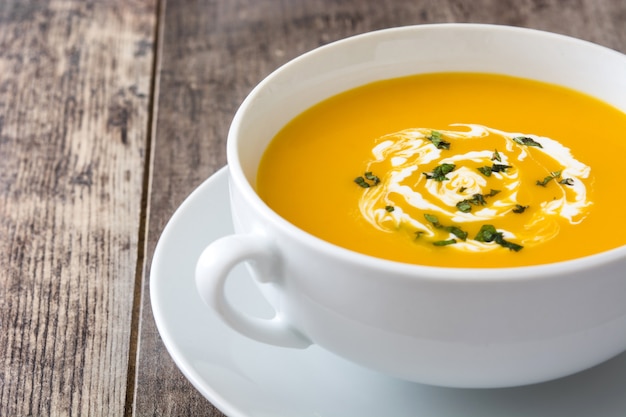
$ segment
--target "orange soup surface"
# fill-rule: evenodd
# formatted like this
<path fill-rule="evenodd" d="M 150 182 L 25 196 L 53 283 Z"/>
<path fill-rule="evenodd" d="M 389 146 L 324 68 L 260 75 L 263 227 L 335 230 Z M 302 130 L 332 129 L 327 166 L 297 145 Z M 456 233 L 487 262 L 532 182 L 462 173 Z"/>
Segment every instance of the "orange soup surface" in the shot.
<path fill-rule="evenodd" d="M 294 225 L 326 241 L 368 255 L 406 263 L 453 267 L 504 267 L 542 264 L 576 258 L 615 248 L 626 243 L 626 190 L 620 170 L 626 166 L 626 114 L 585 94 L 554 85 L 494 74 L 436 73 L 380 81 L 341 93 L 312 107 L 287 124 L 272 141 L 262 158 L 257 177 L 257 192 L 270 207 Z"/>

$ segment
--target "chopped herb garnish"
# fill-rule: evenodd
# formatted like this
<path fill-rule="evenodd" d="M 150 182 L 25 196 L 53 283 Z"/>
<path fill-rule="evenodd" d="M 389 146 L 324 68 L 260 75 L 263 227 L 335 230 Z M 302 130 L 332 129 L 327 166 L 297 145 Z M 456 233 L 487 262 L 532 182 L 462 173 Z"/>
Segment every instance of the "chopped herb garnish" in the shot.
<path fill-rule="evenodd" d="M 536 180 L 536 185 L 542 186 L 544 187 L 551 181 L 561 176 L 561 171 L 554 171 L 556 172 L 551 172 L 549 176 L 546 176 L 542 181 Z"/>
<path fill-rule="evenodd" d="M 415 238 L 416 240 L 420 238 L 421 238 L 421 236 L 425 233 L 422 231 L 418 231 L 416 232 L 415 233 Z"/>
<path fill-rule="evenodd" d="M 554 179 L 554 177 L 552 176 L 547 176 L 541 181 L 537 180 L 536 182 L 536 186 L 537 185 L 545 187 L 548 183 Z"/>
<path fill-rule="evenodd" d="M 436 241 L 432 242 L 433 245 L 438 246 L 445 246 L 457 243 L 458 242 L 454 239 L 447 239 L 449 240 L 444 240 Z"/>
<path fill-rule="evenodd" d="M 520 145 L 533 146 L 537 147 L 542 148 L 542 145 L 538 142 L 537 142 L 533 139 L 530 137 L 521 136 L 517 137 L 514 137 L 512 140 Z"/>
<path fill-rule="evenodd" d="M 483 195 L 481 194 L 474 194 L 470 200 L 470 204 L 471 203 L 478 206 L 479 205 L 483 206 L 486 205 L 486 200 L 485 200 Z"/>
<path fill-rule="evenodd" d="M 492 172 L 492 168 L 489 166 L 485 166 L 477 168 L 479 172 L 480 172 L 487 177 L 490 177 Z"/>
<path fill-rule="evenodd" d="M 504 240 L 502 232 L 498 232 L 493 225 L 485 224 L 487 225 L 483 225 L 474 239 L 478 241 L 487 243 L 494 242 L 504 247 L 514 251 L 522 250 L 523 246 Z"/>
<path fill-rule="evenodd" d="M 439 221 L 438 217 L 431 214 L 425 213 L 424 216 L 427 221 L 431 223 L 434 227 L 438 229 L 442 229 L 450 233 L 451 233 L 457 237 L 462 240 L 466 240 L 468 233 L 456 226 L 443 226 Z"/>
<path fill-rule="evenodd" d="M 373 172 L 365 172 L 365 175 L 364 173 L 365 178 L 373 182 L 373 185 L 378 185 L 376 184 L 380 183 L 380 179 L 376 176 L 371 173 Z"/>
<path fill-rule="evenodd" d="M 491 197 L 496 195 L 501 192 L 500 190 L 492 189 L 491 189 L 489 193 L 484 195 L 486 197 Z"/>
<path fill-rule="evenodd" d="M 501 162 L 501 157 L 498 151 L 495 149 L 492 155 L 492 156 L 491 160 L 495 160 L 496 161 Z"/>
<path fill-rule="evenodd" d="M 515 208 L 512 209 L 512 212 L 519 214 L 523 213 L 529 206 L 524 206 L 516 203 Z"/>
<path fill-rule="evenodd" d="M 492 225 L 486 224 L 488 225 L 483 225 L 474 239 L 480 242 L 491 242 L 495 240 L 496 236 L 498 233 L 495 227 Z"/>
<path fill-rule="evenodd" d="M 501 164 L 492 164 L 491 168 L 490 166 L 485 166 L 477 168 L 481 173 L 487 177 L 491 176 L 492 172 L 506 172 L 507 169 L 512 168 L 512 166 Z"/>
<path fill-rule="evenodd" d="M 473 194 L 472 198 L 463 200 L 457 203 L 456 206 L 459 211 L 466 213 L 472 211 L 472 205 L 479 206 L 483 206 L 487 204 L 485 197 L 491 197 L 501 192 L 500 190 L 491 189 L 488 194 Z"/>
<path fill-rule="evenodd" d="M 432 179 L 440 182 L 445 180 L 449 180 L 446 175 L 454 170 L 456 166 L 455 164 L 444 163 L 438 166 L 434 169 L 432 173 L 424 173 L 427 179 Z"/>
<path fill-rule="evenodd" d="M 492 172 L 506 172 L 507 169 L 512 168 L 512 166 L 501 164 L 493 164 L 491 168 Z"/>
<path fill-rule="evenodd" d="M 386 207 L 385 205 L 385 210 L 388 212 L 392 212 L 396 209 L 392 206 L 387 205 Z"/>
<path fill-rule="evenodd" d="M 362 177 L 358 177 L 354 179 L 354 181 L 355 183 L 363 188 L 369 188 L 370 186 L 370 184 L 366 182 L 364 178 Z"/>
<path fill-rule="evenodd" d="M 448 226 L 444 228 L 445 230 L 451 233 L 460 239 L 464 241 L 467 239 L 468 233 L 458 227 L 454 226 Z"/>
<path fill-rule="evenodd" d="M 496 241 L 500 246 L 507 248 L 516 252 L 520 251 L 523 247 L 524 246 L 511 242 L 510 242 L 502 238 L 497 238 Z"/>
<path fill-rule="evenodd" d="M 461 193 L 463 193 L 466 189 L 467 191 L 467 187 L 465 187 L 463 186 L 459 188 L 458 192 Z"/>
<path fill-rule="evenodd" d="M 573 186 L 574 184 L 574 180 L 571 178 L 565 178 L 560 181 L 559 182 L 559 183 L 564 185 Z"/>
<path fill-rule="evenodd" d="M 471 211 L 472 207 L 470 202 L 468 201 L 470 200 L 464 200 L 457 203 L 456 206 L 457 207 L 459 211 L 466 213 Z"/>
<path fill-rule="evenodd" d="M 372 174 L 372 172 L 365 172 L 364 175 L 356 178 L 354 180 L 355 183 L 363 188 L 368 188 L 372 186 L 378 185 L 380 182 L 380 178 Z"/>
<path fill-rule="evenodd" d="M 450 143 L 444 140 L 443 139 L 441 133 L 437 131 L 431 131 L 431 135 L 427 137 L 428 141 L 429 139 L 437 149 L 444 149 L 449 150 L 450 148 Z"/>
<path fill-rule="evenodd" d="M 437 216 L 429 214 L 425 213 L 427 214 L 424 214 L 425 219 L 432 224 L 437 228 L 440 228 L 441 226 L 437 217 Z"/>

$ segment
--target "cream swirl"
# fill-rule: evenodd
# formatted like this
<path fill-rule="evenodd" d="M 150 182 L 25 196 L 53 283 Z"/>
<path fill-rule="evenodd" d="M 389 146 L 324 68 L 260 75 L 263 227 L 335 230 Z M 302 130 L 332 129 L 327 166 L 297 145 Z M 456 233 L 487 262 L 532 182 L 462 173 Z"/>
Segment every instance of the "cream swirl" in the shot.
<path fill-rule="evenodd" d="M 439 237 L 455 239 L 454 248 L 474 251 L 491 250 L 498 246 L 470 238 L 460 239 L 440 224 L 453 225 L 470 230 L 484 224 L 493 224 L 505 238 L 514 240 L 523 245 L 534 245 L 555 237 L 559 230 L 559 218 L 575 224 L 585 218 L 592 203 L 587 198 L 587 181 L 590 176 L 590 168 L 573 157 L 570 150 L 554 139 L 522 133 L 510 133 L 475 124 L 455 124 L 460 130 L 438 130 L 436 141 L 432 140 L 434 129 L 422 128 L 409 129 L 380 137 L 372 151 L 373 158 L 365 168 L 380 177 L 380 184 L 365 190 L 359 202 L 360 213 L 375 227 L 388 233 L 402 230 L 432 239 Z M 538 191 L 549 187 L 549 197 L 539 202 L 534 196 Z M 442 223 L 436 224 L 427 220 L 426 214 L 436 216 Z M 502 221 L 506 216 L 516 216 L 515 221 Z M 440 139 L 450 147 L 437 146 Z M 534 199 L 531 205 L 527 205 L 531 195 Z M 517 215 L 528 209 L 523 216 Z"/>

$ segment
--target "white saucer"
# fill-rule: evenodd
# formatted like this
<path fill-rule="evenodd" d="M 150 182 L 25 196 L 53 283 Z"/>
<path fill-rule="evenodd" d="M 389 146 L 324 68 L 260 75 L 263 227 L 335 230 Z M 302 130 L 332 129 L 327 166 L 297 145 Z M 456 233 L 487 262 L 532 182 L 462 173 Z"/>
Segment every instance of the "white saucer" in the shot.
<path fill-rule="evenodd" d="M 194 273 L 196 259 L 207 244 L 219 237 L 232 232 L 226 167 L 209 179 L 193 192 L 175 213 L 163 232 L 155 252 L 150 276 L 151 298 L 156 323 L 165 345 L 177 365 L 194 386 L 214 405 L 229 416 L 316 417 L 330 416 L 361 417 L 401 416 L 423 417 L 487 417 L 491 416 L 574 417 L 579 416 L 626 417 L 626 353 L 590 370 L 557 381 L 517 388 L 481 390 L 439 388 L 396 380 L 357 366 L 314 346 L 304 350 L 280 348 L 262 344 L 243 337 L 226 326 L 201 301 L 195 290 Z M 240 267 L 228 281 L 227 293 L 250 312 L 266 315 L 271 313 L 244 269 Z"/>

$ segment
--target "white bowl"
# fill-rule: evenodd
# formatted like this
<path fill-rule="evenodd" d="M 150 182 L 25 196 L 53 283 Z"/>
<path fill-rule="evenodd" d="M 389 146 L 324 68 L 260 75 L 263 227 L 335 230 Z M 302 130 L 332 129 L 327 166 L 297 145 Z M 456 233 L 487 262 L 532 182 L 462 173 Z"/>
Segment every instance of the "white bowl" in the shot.
<path fill-rule="evenodd" d="M 231 200 L 236 233 L 208 246 L 197 264 L 197 282 L 200 295 L 233 328 L 257 340 L 282 346 L 302 348 L 314 343 L 345 358 L 381 372 L 417 382 L 454 387 L 499 387 L 520 385 L 555 379 L 593 366 L 626 350 L 626 247 L 570 261 L 539 266 L 478 269 L 428 267 L 393 262 L 356 253 L 321 240 L 293 226 L 264 204 L 253 188 L 261 154 L 275 134 L 295 116 L 321 100 L 345 90 L 377 80 L 412 74 L 451 71 L 500 73 L 554 83 L 588 93 L 626 112 L 626 56 L 603 47 L 560 35 L 520 28 L 467 24 L 445 24 L 396 28 L 365 34 L 324 46 L 289 62 L 262 81 L 247 98 L 234 118 L 228 139 Z M 224 295 L 223 287 L 231 267 L 246 260 L 261 289 L 278 313 L 271 321 L 244 315 Z"/>

